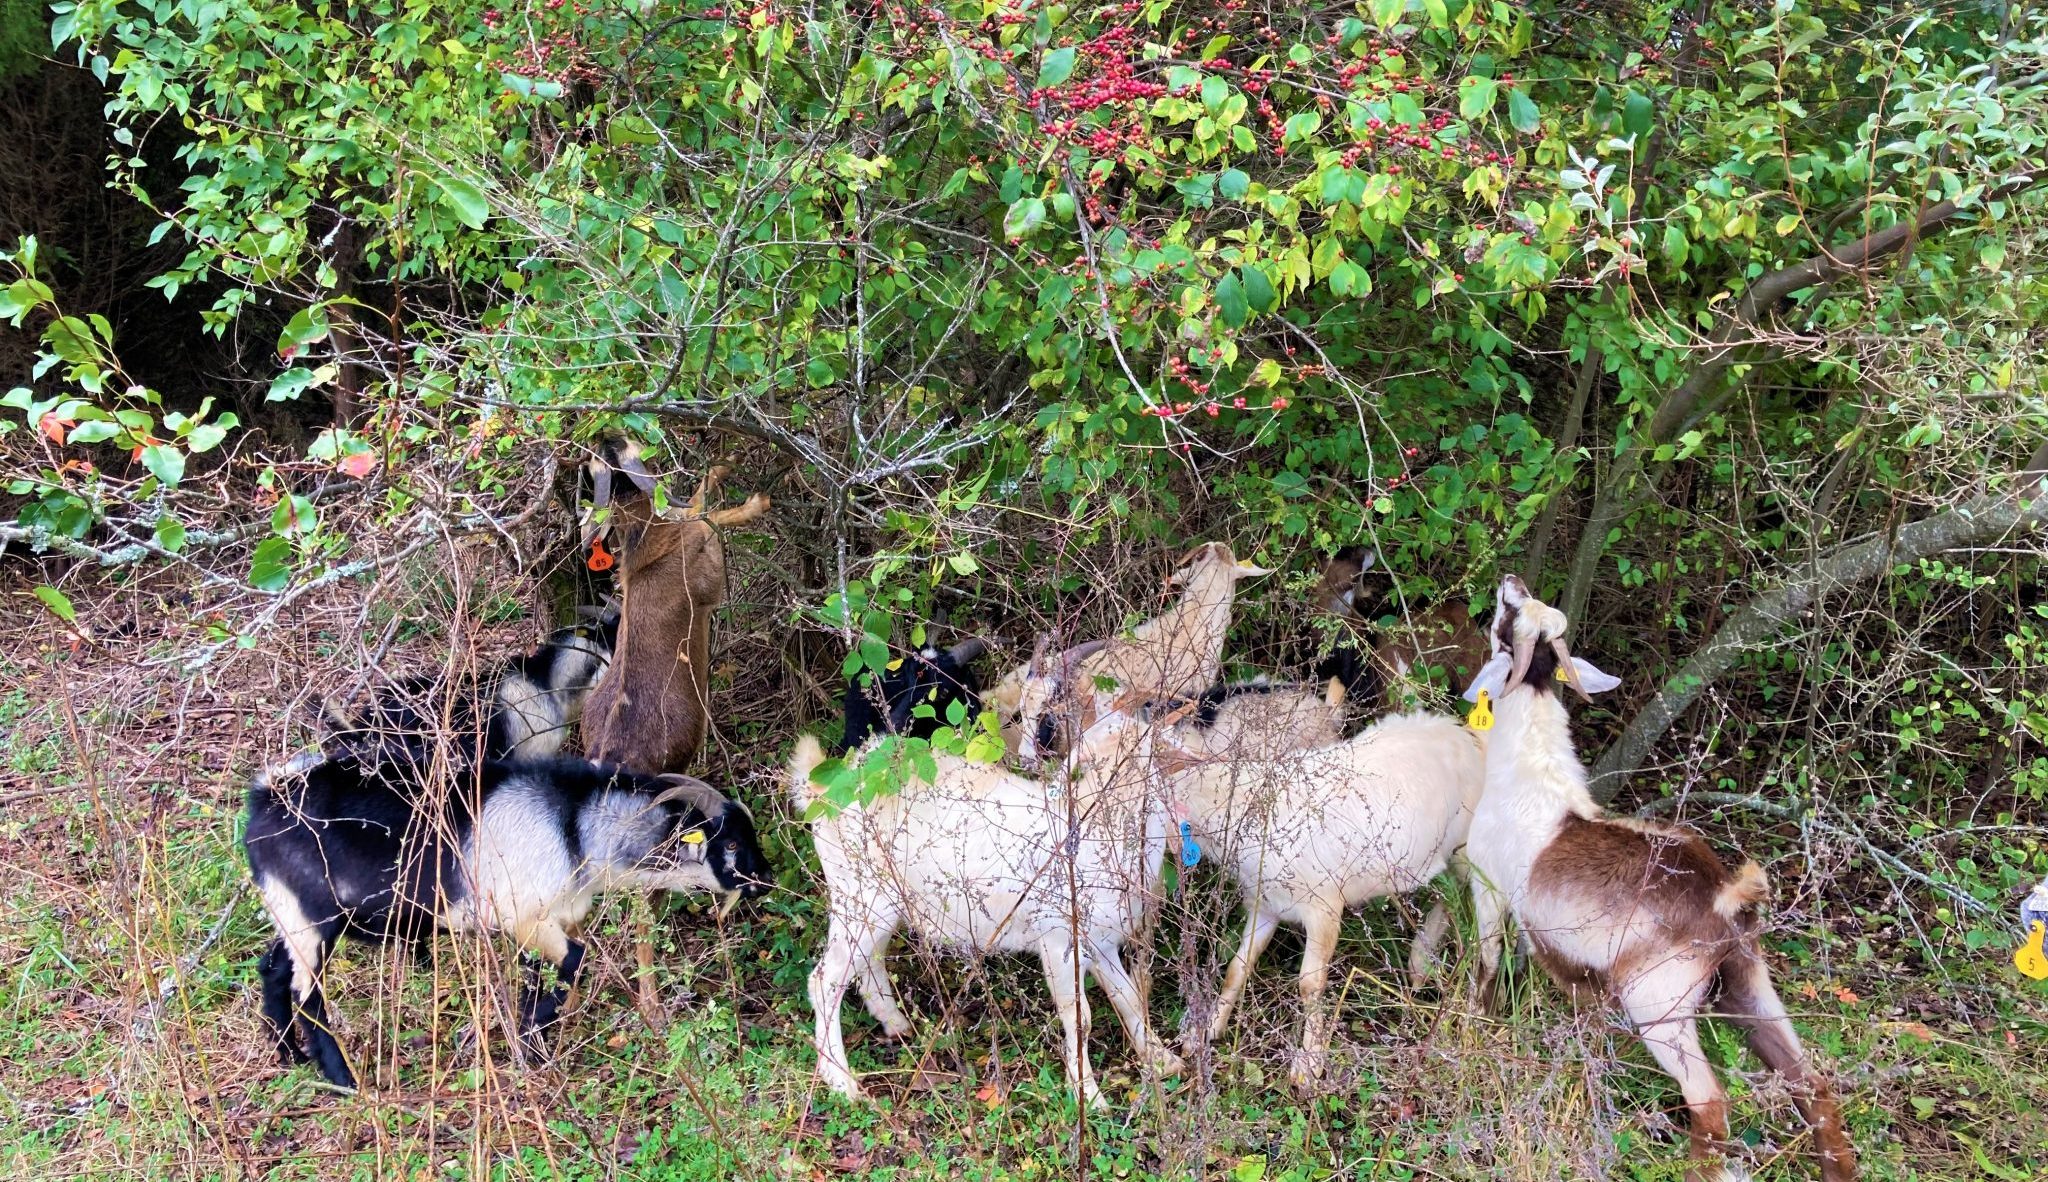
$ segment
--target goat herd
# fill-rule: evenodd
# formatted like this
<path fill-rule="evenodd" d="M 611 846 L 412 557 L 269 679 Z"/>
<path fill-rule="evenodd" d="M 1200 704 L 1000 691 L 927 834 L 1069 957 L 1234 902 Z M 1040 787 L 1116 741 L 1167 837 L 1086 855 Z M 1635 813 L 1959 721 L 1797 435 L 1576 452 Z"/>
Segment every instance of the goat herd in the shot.
<path fill-rule="evenodd" d="M 1480 1003 L 1491 1008 L 1509 917 L 1536 960 L 1564 987 L 1616 1003 L 1689 1105 L 1695 1167 L 1715 1177 L 1728 1135 L 1726 1096 L 1700 1045 L 1696 1019 L 1711 1006 L 1741 1026 L 1759 1057 L 1786 1077 L 1829 1182 L 1852 1179 L 1856 1161 L 1828 1080 L 1810 1066 L 1771 981 L 1757 938 L 1766 878 L 1752 861 L 1731 872 L 1696 834 L 1602 815 L 1570 739 L 1564 689 L 1590 696 L 1618 683 L 1566 647 L 1567 619 L 1510 575 L 1500 585 L 1490 629 L 1442 616 L 1450 645 L 1470 644 L 1470 715 L 1389 714 L 1345 738 L 1345 703 L 1377 705 L 1365 686 L 1400 656 L 1336 657 L 1322 684 L 1218 683 L 1238 581 L 1262 572 L 1214 541 L 1195 548 L 1175 570 L 1176 603 L 1122 635 L 1053 652 L 1047 641 L 983 695 L 971 668 L 983 642 L 906 657 L 882 684 L 849 683 L 843 748 L 857 752 L 889 730 L 929 736 L 954 702 L 999 716 L 1008 758 L 988 763 L 940 750 L 896 792 L 835 809 L 821 800 L 825 746 L 799 735 L 787 771 L 789 801 L 809 822 L 828 897 L 829 933 L 809 980 L 819 1077 L 835 1093 L 861 1095 L 842 1040 L 841 1001 L 851 985 L 888 1035 L 908 1032 L 884 959 L 901 928 L 959 956 L 1036 952 L 1063 1027 L 1066 1073 L 1085 1103 L 1102 1103 L 1087 1057 L 1087 977 L 1099 984 L 1147 1069 L 1171 1077 L 1183 1064 L 1149 1019 L 1149 981 L 1125 967 L 1123 946 L 1150 940 L 1165 860 L 1214 860 L 1241 893 L 1246 924 L 1211 1012 L 1190 1015 L 1192 1037 L 1220 1038 L 1264 948 L 1281 923 L 1305 929 L 1299 984 L 1305 1017 L 1289 1075 L 1303 1089 L 1320 1077 L 1333 1022 L 1324 987 L 1345 909 L 1418 890 L 1449 868 L 1466 875 L 1477 920 Z M 430 679 L 392 683 L 358 711 L 331 703 L 320 747 L 262 771 L 251 786 L 244 842 L 254 881 L 278 935 L 261 962 L 263 1011 L 287 1063 L 309 1059 L 339 1087 L 356 1080 L 326 1020 L 320 970 L 341 934 L 422 941 L 438 930 L 508 934 L 523 953 L 519 1037 L 531 1049 L 560 1013 L 585 961 L 577 934 L 600 891 L 713 892 L 726 908 L 769 891 L 773 877 L 747 806 L 682 773 L 706 734 L 710 619 L 726 580 L 717 526 L 748 522 L 769 508 L 760 494 L 735 510 L 705 508 L 723 469 L 713 469 L 686 507 L 657 512 L 652 480 L 631 449 L 610 448 L 591 466 L 593 505 L 583 541 L 594 568 L 615 567 L 619 605 L 551 635 L 538 651 L 459 693 L 433 693 Z M 1451 921 L 1438 901 L 1420 927 L 1408 960 L 1411 978 L 1427 976 Z M 1325 574 L 1325 605 L 1349 610 L 1363 560 L 1353 551 Z M 588 761 L 559 754 L 578 725 Z"/>

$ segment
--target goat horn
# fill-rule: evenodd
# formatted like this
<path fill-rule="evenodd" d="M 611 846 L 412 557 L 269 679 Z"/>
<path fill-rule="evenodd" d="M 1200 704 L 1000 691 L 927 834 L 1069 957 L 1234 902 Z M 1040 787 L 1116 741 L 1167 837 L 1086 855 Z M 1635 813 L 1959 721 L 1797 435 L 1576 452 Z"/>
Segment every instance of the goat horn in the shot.
<path fill-rule="evenodd" d="M 1565 680 L 1580 696 L 1583 700 L 1590 701 L 1590 695 L 1584 687 L 1565 641 L 1561 636 L 1552 640 L 1551 644 L 1559 662 L 1559 669 Z"/>
<path fill-rule="evenodd" d="M 725 806 L 731 802 L 727 797 L 703 781 L 684 775 L 671 773 L 660 775 L 659 779 L 671 785 L 656 796 L 649 807 L 655 807 L 673 800 L 682 800 L 708 819 L 714 819 L 721 815 Z"/>
<path fill-rule="evenodd" d="M 1514 643 L 1511 673 L 1502 690 L 1502 696 L 1522 684 L 1533 657 L 1535 641 L 1533 637 L 1525 641 L 1518 638 Z"/>
<path fill-rule="evenodd" d="M 988 641 L 979 637 L 971 637 L 955 645 L 948 651 L 947 656 L 958 665 L 963 667 L 985 654 L 989 648 Z"/>
<path fill-rule="evenodd" d="M 1215 542 L 1205 542 L 1199 544 L 1181 556 L 1175 561 L 1173 569 L 1177 571 L 1191 563 Z"/>
<path fill-rule="evenodd" d="M 622 454 L 617 466 L 643 495 L 652 495 L 656 485 L 655 479 L 638 457 L 637 448 Z"/>

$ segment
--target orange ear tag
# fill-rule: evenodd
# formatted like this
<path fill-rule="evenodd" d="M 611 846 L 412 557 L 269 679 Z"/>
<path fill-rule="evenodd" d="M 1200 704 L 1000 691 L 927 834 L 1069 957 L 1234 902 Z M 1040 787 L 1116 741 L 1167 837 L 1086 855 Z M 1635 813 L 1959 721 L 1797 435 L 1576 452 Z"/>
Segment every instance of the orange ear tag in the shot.
<path fill-rule="evenodd" d="M 586 562 L 587 568 L 598 573 L 611 569 L 615 563 L 615 557 L 605 550 L 600 536 L 592 539 L 591 550 Z"/>

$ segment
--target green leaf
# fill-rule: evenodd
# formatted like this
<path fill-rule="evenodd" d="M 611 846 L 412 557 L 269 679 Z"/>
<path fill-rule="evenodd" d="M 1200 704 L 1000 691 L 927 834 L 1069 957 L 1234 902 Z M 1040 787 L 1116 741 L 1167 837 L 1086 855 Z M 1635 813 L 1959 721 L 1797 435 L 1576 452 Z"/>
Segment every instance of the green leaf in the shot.
<path fill-rule="evenodd" d="M 1422 110 L 1410 95 L 1403 93 L 1396 93 L 1389 101 L 1389 110 L 1395 122 L 1408 125 L 1412 129 L 1418 128 L 1424 121 Z"/>
<path fill-rule="evenodd" d="M 47 585 L 42 585 L 35 588 L 33 593 L 53 614 L 66 623 L 75 623 L 75 609 L 69 598 L 62 591 Z"/>
<path fill-rule="evenodd" d="M 643 117 L 632 114 L 622 114 L 612 118 L 606 126 L 607 141 L 613 144 L 648 145 L 661 143 L 661 136 L 652 123 Z"/>
<path fill-rule="evenodd" d="M 442 203 L 465 225 L 474 230 L 482 229 L 489 215 L 489 205 L 483 191 L 470 181 L 454 176 L 440 176 L 435 179 L 442 195 Z"/>
<path fill-rule="evenodd" d="M 309 531 L 317 522 L 317 515 L 310 499 L 302 495 L 289 495 L 280 499 L 273 511 L 271 522 L 273 533 L 280 535 L 289 535 Z"/>
<path fill-rule="evenodd" d="M 1021 239 L 1043 224 L 1046 218 L 1046 207 L 1043 199 L 1032 197 L 1022 199 L 1011 205 L 1005 218 L 1003 227 L 1006 237 L 1013 241 Z"/>
<path fill-rule="evenodd" d="M 978 563 L 970 553 L 961 552 L 948 556 L 947 560 L 950 567 L 958 574 L 965 576 L 973 575 L 980 569 Z"/>
<path fill-rule="evenodd" d="M 157 542 L 166 551 L 173 554 L 182 552 L 186 539 L 186 528 L 177 517 L 166 515 L 157 520 L 154 531 Z"/>
<path fill-rule="evenodd" d="M 1493 79 L 1470 74 L 1461 81 L 1459 109 L 1461 117 L 1467 120 L 1474 120 L 1490 111 L 1497 98 L 1498 83 Z"/>
<path fill-rule="evenodd" d="M 67 442 L 74 445 L 99 443 L 115 437 L 120 434 L 122 429 L 119 424 L 107 421 L 83 422 L 70 431 Z"/>
<path fill-rule="evenodd" d="M 1073 72 L 1076 58 L 1076 47 L 1066 46 L 1047 53 L 1042 60 L 1037 83 L 1040 88 L 1055 87 L 1067 80 Z"/>
<path fill-rule="evenodd" d="M 1240 327 L 1246 322 L 1248 315 L 1247 297 L 1242 283 L 1234 271 L 1224 276 L 1215 288 L 1215 297 L 1224 322 L 1231 327 Z"/>
<path fill-rule="evenodd" d="M 1626 133 L 1639 136 L 1647 135 L 1651 128 L 1653 119 L 1653 102 L 1649 95 L 1630 90 L 1625 101 L 1622 122 L 1623 128 Z"/>
<path fill-rule="evenodd" d="M 292 554 L 291 543 L 285 538 L 273 536 L 265 539 L 257 545 L 253 554 L 250 576 L 251 584 L 259 590 L 274 592 L 284 589 L 290 578 L 289 564 Z"/>
<path fill-rule="evenodd" d="M 826 387 L 836 380 L 836 373 L 828 362 L 819 357 L 814 357 L 807 363 L 805 372 L 807 381 L 812 388 Z"/>
<path fill-rule="evenodd" d="M 1308 138 L 1314 135 L 1321 125 L 1321 116 L 1317 111 L 1300 111 L 1289 117 L 1283 127 L 1282 143 L 1291 143 Z"/>
<path fill-rule="evenodd" d="M 1248 194 L 1250 181 L 1247 173 L 1235 168 L 1223 170 L 1217 181 L 1217 193 L 1224 198 L 1230 200 L 1240 200 Z"/>
<path fill-rule="evenodd" d="M 1375 21 L 1381 29 L 1391 29 L 1405 13 L 1408 0 L 1371 0 L 1371 12 Z"/>
<path fill-rule="evenodd" d="M 1541 125 L 1539 106 L 1521 89 L 1516 87 L 1509 90 L 1509 118 L 1511 124 L 1517 132 L 1526 135 L 1537 134 Z"/>
<path fill-rule="evenodd" d="M 1243 287 L 1247 301 L 1252 309 L 1261 313 L 1271 311 L 1277 304 L 1277 294 L 1271 281 L 1263 269 L 1256 266 L 1246 266 L 1241 271 Z"/>
<path fill-rule="evenodd" d="M 184 454 L 172 446 L 161 444 L 153 444 L 143 448 L 142 463 L 166 488 L 175 487 L 181 480 L 185 470 L 186 458 Z"/>

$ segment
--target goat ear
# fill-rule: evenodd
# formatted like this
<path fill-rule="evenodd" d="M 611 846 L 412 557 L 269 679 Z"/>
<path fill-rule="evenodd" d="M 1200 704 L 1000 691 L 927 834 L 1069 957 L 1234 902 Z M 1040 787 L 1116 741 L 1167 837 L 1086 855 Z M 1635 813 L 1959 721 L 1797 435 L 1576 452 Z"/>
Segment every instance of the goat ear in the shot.
<path fill-rule="evenodd" d="M 1380 555 L 1377 549 L 1366 549 L 1359 560 L 1359 573 L 1363 574 L 1376 568 L 1379 562 Z"/>
<path fill-rule="evenodd" d="M 655 488 L 655 480 L 638 457 L 638 450 L 636 448 L 621 455 L 618 466 L 642 495 L 652 495 Z M 609 472 L 605 477 L 609 485 Z"/>
<path fill-rule="evenodd" d="M 1273 573 L 1271 568 L 1258 567 L 1247 560 L 1236 560 L 1234 567 L 1234 576 L 1238 578 L 1257 577 Z"/>
<path fill-rule="evenodd" d="M 1502 697 L 1511 666 L 1510 654 L 1498 652 L 1479 671 L 1462 696 L 1469 702 L 1476 702 L 1479 693 L 1482 689 L 1496 699 Z"/>
<path fill-rule="evenodd" d="M 1601 670 L 1582 658 L 1574 656 L 1571 661 L 1582 691 L 1588 695 L 1611 691 L 1621 683 L 1620 679 Z"/>

